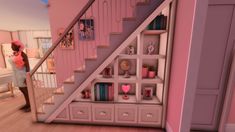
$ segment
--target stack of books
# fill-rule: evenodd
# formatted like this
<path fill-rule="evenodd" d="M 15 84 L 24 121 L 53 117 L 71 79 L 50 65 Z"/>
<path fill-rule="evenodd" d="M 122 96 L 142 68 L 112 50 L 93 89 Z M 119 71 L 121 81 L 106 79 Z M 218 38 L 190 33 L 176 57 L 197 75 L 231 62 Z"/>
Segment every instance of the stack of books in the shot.
<path fill-rule="evenodd" d="M 95 101 L 113 101 L 114 99 L 114 88 L 112 83 L 96 83 L 95 86 L 94 91 L 95 97 Z"/>
<path fill-rule="evenodd" d="M 167 16 L 165 16 L 161 14 L 162 15 L 158 15 L 148 26 L 147 29 L 150 30 L 165 30 L 166 29 L 167 21 Z"/>

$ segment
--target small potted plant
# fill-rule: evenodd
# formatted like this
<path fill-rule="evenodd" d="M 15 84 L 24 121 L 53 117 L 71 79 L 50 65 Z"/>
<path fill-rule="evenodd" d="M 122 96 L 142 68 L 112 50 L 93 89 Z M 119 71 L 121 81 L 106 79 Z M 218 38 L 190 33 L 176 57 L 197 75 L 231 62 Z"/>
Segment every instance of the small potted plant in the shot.
<path fill-rule="evenodd" d="M 156 72 L 155 67 L 151 66 L 149 68 L 148 74 L 148 78 L 155 78 L 156 74 Z"/>
<path fill-rule="evenodd" d="M 148 72 L 149 71 L 148 67 L 149 69 L 148 65 L 144 64 L 142 68 L 142 78 L 147 78 L 148 76 Z"/>

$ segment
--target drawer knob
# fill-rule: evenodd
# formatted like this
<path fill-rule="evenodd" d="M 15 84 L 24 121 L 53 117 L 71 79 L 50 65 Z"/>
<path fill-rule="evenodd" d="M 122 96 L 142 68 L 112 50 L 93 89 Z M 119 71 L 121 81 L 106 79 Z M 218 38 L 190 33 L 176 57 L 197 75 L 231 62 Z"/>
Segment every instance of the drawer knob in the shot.
<path fill-rule="evenodd" d="M 153 117 L 153 114 L 152 113 L 148 113 L 147 112 L 146 117 L 151 118 Z"/>
<path fill-rule="evenodd" d="M 81 110 L 76 113 L 80 115 L 85 113 L 84 112 L 84 111 Z"/>
<path fill-rule="evenodd" d="M 104 111 L 101 111 L 99 114 L 102 116 L 104 116 L 108 114 Z"/>
<path fill-rule="evenodd" d="M 130 116 L 129 115 L 129 113 L 128 112 L 125 112 L 121 115 L 124 117 Z"/>

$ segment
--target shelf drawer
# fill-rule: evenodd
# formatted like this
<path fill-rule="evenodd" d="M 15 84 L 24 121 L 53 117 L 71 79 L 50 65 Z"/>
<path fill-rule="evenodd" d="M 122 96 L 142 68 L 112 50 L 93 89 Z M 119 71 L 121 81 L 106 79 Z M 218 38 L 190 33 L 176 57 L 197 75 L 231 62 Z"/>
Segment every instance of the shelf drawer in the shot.
<path fill-rule="evenodd" d="M 115 105 L 115 122 L 120 123 L 137 123 L 137 107 L 136 105 L 124 104 L 119 104 Z"/>
<path fill-rule="evenodd" d="M 139 117 L 138 123 L 140 124 L 151 125 L 159 125 L 159 126 L 161 125 L 162 115 L 162 106 L 155 105 L 157 106 L 149 105 L 139 105 L 138 109 Z"/>
<path fill-rule="evenodd" d="M 69 120 L 69 110 L 67 106 L 56 118 L 55 120 Z"/>
<path fill-rule="evenodd" d="M 71 120 L 78 121 L 91 121 L 91 104 L 87 103 L 74 102 L 70 104 L 70 110 Z"/>
<path fill-rule="evenodd" d="M 112 104 L 92 104 L 93 117 L 93 121 L 98 122 L 113 122 L 114 120 L 114 105 Z"/>

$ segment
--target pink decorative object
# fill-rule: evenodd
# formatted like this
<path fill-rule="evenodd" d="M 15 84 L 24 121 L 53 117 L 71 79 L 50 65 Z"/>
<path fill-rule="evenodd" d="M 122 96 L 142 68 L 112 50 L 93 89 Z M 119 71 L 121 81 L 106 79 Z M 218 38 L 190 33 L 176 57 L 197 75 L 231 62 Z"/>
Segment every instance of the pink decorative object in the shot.
<path fill-rule="evenodd" d="M 23 58 L 21 54 L 23 53 L 20 51 L 18 52 L 14 52 L 13 55 L 14 53 L 13 60 L 14 64 L 15 62 L 16 67 L 20 69 L 24 68 L 25 62 L 24 63 Z"/>
<path fill-rule="evenodd" d="M 144 67 L 146 66 L 142 67 L 142 78 L 147 78 L 148 76 L 148 67 Z"/>
<path fill-rule="evenodd" d="M 121 86 L 123 93 L 124 91 L 123 99 L 127 100 L 128 99 L 130 98 L 127 96 L 128 91 L 130 90 L 131 86 L 130 84 L 124 84 Z"/>
<path fill-rule="evenodd" d="M 156 73 L 154 72 L 156 71 L 149 71 L 148 73 L 148 77 L 151 78 L 155 78 Z"/>

